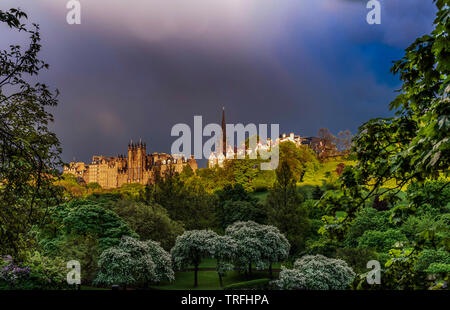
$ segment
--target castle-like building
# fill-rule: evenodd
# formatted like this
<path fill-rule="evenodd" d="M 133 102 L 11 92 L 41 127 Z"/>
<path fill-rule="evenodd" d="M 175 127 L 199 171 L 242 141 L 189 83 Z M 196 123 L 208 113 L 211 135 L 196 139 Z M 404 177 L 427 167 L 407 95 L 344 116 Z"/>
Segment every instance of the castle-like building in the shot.
<path fill-rule="evenodd" d="M 171 155 L 163 153 L 158 153 L 146 154 L 146 144 L 141 142 L 134 144 L 132 141 L 128 146 L 128 157 L 120 155 L 116 157 L 94 156 L 90 165 L 80 162 L 71 162 L 68 166 L 64 167 L 64 173 L 71 174 L 81 179 L 86 183 L 97 183 L 105 189 L 116 188 L 128 183 L 139 183 L 145 185 L 154 183 L 157 175 L 163 176 L 170 169 L 176 172 L 181 172 L 187 164 L 195 171 L 198 167 L 196 161 L 192 155 L 188 160 L 184 155 Z"/>

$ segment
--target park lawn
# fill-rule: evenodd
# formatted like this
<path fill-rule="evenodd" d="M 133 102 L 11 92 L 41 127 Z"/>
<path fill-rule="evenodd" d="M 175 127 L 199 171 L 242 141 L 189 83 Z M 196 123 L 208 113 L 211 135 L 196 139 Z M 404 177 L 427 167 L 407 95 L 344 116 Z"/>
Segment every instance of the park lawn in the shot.
<path fill-rule="evenodd" d="M 152 289 L 167 290 L 221 290 L 218 276 L 216 271 L 198 271 L 198 287 L 194 288 L 194 272 L 190 271 L 186 272 L 176 272 L 175 277 L 176 280 L 172 283 L 164 283 L 158 286 L 153 286 Z M 267 278 L 269 277 L 269 273 L 264 271 L 252 271 L 252 277 L 246 278 L 244 274 L 240 274 L 235 271 L 231 271 L 223 278 L 223 282 L 224 286 L 232 284 L 256 279 Z M 274 277 L 277 277 L 277 273 L 274 272 Z"/>

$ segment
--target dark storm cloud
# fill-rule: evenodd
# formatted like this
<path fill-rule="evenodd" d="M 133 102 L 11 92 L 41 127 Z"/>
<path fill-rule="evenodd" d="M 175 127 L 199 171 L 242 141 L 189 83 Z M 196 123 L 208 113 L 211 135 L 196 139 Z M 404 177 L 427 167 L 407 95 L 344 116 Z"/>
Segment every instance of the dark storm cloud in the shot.
<path fill-rule="evenodd" d="M 173 125 L 179 122 L 193 124 L 193 115 L 203 115 L 204 123 L 220 121 L 221 106 L 225 106 L 228 122 L 280 123 L 281 131 L 313 136 L 321 126 L 336 131 L 347 128 L 355 131 L 358 125 L 372 117 L 388 115 L 387 106 L 400 82 L 388 72 L 393 60 L 400 59 L 403 50 L 414 38 L 431 31 L 434 9 L 431 2 L 419 0 L 403 0 L 382 1 L 382 24 L 375 26 L 366 24 L 366 1 L 322 0 L 282 0 L 278 1 L 260 0 L 190 0 L 156 1 L 82 0 L 82 25 L 68 25 L 65 21 L 65 0 L 8 1 L 0 3 L 0 8 L 20 6 L 28 12 L 32 21 L 40 22 L 44 41 L 43 57 L 51 64 L 51 70 L 42 76 L 51 85 L 61 89 L 60 105 L 54 112 L 56 120 L 54 128 L 63 143 L 65 161 L 76 159 L 88 161 L 93 154 L 114 155 L 125 152 L 129 139 L 145 139 L 151 152 L 169 152 L 173 138 L 169 135 Z M 0 27 L 0 41 L 2 49 L 13 38 L 6 28 Z"/>

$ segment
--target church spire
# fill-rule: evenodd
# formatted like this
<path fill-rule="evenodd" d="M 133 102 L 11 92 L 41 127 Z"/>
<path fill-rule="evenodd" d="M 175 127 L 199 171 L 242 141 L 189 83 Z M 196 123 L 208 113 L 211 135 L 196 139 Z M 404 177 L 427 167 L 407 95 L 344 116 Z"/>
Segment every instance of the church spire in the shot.
<path fill-rule="evenodd" d="M 226 137 L 226 130 L 225 113 L 225 107 L 223 107 L 222 112 L 222 151 L 225 156 L 226 152 L 227 141 Z"/>

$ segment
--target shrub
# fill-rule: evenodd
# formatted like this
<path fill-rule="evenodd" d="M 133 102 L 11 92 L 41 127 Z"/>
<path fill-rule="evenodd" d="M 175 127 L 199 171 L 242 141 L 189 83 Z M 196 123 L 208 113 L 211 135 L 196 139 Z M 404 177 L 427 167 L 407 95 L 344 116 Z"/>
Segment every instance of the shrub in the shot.
<path fill-rule="evenodd" d="M 423 251 L 422 251 L 417 260 L 417 261 L 414 266 L 414 269 L 418 271 L 424 272 L 431 264 L 436 263 L 450 264 L 450 255 L 447 251 L 441 250 L 434 250 L 428 249 Z"/>
<path fill-rule="evenodd" d="M 406 242 L 408 241 L 404 234 L 397 230 L 390 229 L 386 231 L 376 231 L 370 230 L 365 232 L 358 240 L 358 248 L 374 248 L 380 252 L 386 252 L 390 249 L 394 247 L 397 242 Z"/>
<path fill-rule="evenodd" d="M 338 259 L 331 259 L 321 255 L 306 255 L 294 262 L 294 269 L 288 269 L 283 266 L 279 276 L 279 280 L 275 281 L 275 284 L 278 288 L 288 290 L 296 289 L 317 290 L 342 290 L 348 288 L 350 283 L 354 280 L 355 274 L 345 261 Z"/>
<path fill-rule="evenodd" d="M 24 262 L 20 263 L 15 263 L 11 256 L 8 256 L 0 260 L 0 289 L 29 290 L 44 290 L 67 289 L 71 288 L 66 281 L 66 275 L 68 271 L 66 267 L 66 263 L 60 258 L 50 258 L 42 255 L 38 252 L 28 253 L 28 254 Z"/>

